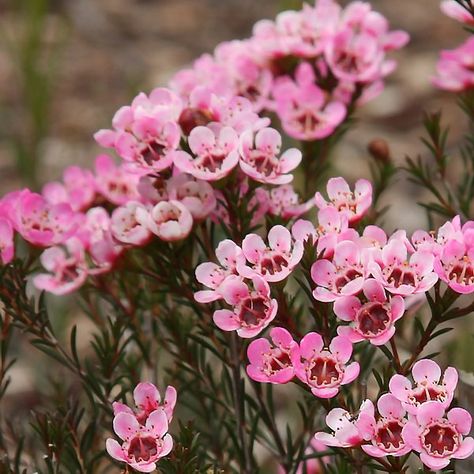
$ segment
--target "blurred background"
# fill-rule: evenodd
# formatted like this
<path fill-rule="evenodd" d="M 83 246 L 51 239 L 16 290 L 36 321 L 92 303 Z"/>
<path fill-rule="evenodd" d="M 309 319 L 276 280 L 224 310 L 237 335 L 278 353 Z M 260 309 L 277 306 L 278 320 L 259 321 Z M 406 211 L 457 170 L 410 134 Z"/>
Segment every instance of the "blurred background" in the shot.
<path fill-rule="evenodd" d="M 165 84 L 174 73 L 202 53 L 211 51 L 221 41 L 248 37 L 256 20 L 273 17 L 282 9 L 301 6 L 299 1 L 257 0 L 0 0 L 0 195 L 26 184 L 38 190 L 45 181 L 59 178 L 67 164 L 90 166 L 100 150 L 91 136 L 97 129 L 108 128 L 116 108 L 130 102 L 137 92 Z M 419 139 L 423 135 L 422 112 L 443 109 L 444 122 L 451 123 L 449 145 L 453 150 L 468 128 L 464 116 L 457 107 L 455 97 L 437 90 L 430 83 L 439 51 L 459 44 L 467 35 L 459 24 L 441 14 L 438 0 L 371 0 L 372 5 L 390 20 L 392 28 L 407 30 L 412 39 L 409 45 L 394 56 L 400 62 L 397 71 L 389 77 L 384 94 L 358 111 L 356 125 L 335 150 L 335 171 L 350 179 L 369 176 L 367 145 L 373 138 L 384 138 L 389 142 L 394 160 L 401 165 L 406 157 L 426 153 Z M 423 198 L 401 172 L 384 199 L 391 207 L 385 219 L 387 231 L 402 227 L 410 231 L 427 225 L 424 211 L 414 203 Z M 471 371 L 474 363 L 471 355 L 472 329 L 453 333 L 439 340 L 449 347 L 447 360 Z M 25 373 L 25 363 L 20 361 L 12 372 L 19 375 L 9 395 L 25 388 L 31 379 Z M 472 328 L 472 323 L 465 321 L 466 329 Z"/>

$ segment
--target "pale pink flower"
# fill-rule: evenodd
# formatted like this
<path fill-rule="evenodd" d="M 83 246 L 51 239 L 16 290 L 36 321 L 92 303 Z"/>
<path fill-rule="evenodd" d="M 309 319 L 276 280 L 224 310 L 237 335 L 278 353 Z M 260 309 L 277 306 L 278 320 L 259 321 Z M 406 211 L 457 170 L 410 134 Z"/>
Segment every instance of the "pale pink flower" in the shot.
<path fill-rule="evenodd" d="M 113 407 L 114 415 L 123 412 L 134 415 L 139 423 L 143 425 L 152 412 L 159 409 L 163 409 L 169 422 L 171 422 L 177 399 L 177 394 L 176 389 L 172 386 L 167 386 L 164 399 L 162 402 L 160 393 L 156 386 L 150 382 L 141 382 L 134 388 L 133 396 L 136 408 L 135 411 L 123 403 L 117 402 L 113 402 Z"/>
<path fill-rule="evenodd" d="M 27 190 L 21 192 L 16 201 L 14 211 L 15 219 L 12 223 L 23 238 L 34 245 L 45 247 L 62 243 L 72 236 L 76 230 L 78 225 L 78 215 L 73 212 L 69 204 L 64 203 L 51 205 L 40 195 Z"/>
<path fill-rule="evenodd" d="M 350 360 L 352 353 L 352 343 L 345 337 L 341 336 L 337 336 L 333 338 L 328 348 L 325 347 L 323 339 L 319 333 L 311 332 L 304 336 L 300 342 L 299 349 L 292 353 L 292 360 L 297 377 L 311 388 L 312 393 L 319 398 L 331 398 L 337 395 L 341 386 L 349 383 L 356 379 L 360 371 L 360 367 L 358 362 L 346 363 Z"/>
<path fill-rule="evenodd" d="M 119 461 L 127 463 L 134 469 L 140 472 L 151 472 L 156 470 L 156 462 L 161 458 L 167 455 L 171 452 L 173 445 L 173 441 L 170 434 L 167 433 L 168 429 L 168 421 L 164 410 L 160 408 L 154 411 L 148 416 L 145 426 L 141 425 L 133 414 L 124 412 L 120 412 L 115 416 L 113 421 L 114 431 L 122 441 L 121 445 L 114 439 L 108 438 L 106 442 L 106 448 L 109 455 Z"/>
<path fill-rule="evenodd" d="M 400 295 L 387 297 L 382 284 L 371 278 L 364 281 L 363 290 L 364 299 L 353 295 L 340 297 L 334 303 L 334 312 L 339 319 L 350 322 L 350 326 L 338 326 L 338 334 L 346 336 L 352 343 L 354 343 L 366 340 L 375 345 L 382 345 L 389 341 L 395 332 L 395 322 L 403 316 L 405 308 L 404 301 Z"/>
<path fill-rule="evenodd" d="M 153 233 L 163 240 L 171 242 L 185 239 L 191 232 L 193 224 L 193 219 L 192 215 L 186 206 L 179 201 L 172 200 L 168 201 L 162 201 L 155 205 L 152 209 L 148 210 L 144 208 L 137 208 L 135 216 L 138 222 L 149 229 Z"/>
<path fill-rule="evenodd" d="M 112 158 L 107 155 L 99 155 L 95 161 L 95 166 L 97 190 L 105 199 L 116 205 L 123 205 L 132 200 L 138 201 L 140 198 L 137 188 L 140 177 L 138 175 L 132 174 L 126 171 L 123 166 L 116 166 Z"/>
<path fill-rule="evenodd" d="M 362 449 L 370 456 L 377 458 L 389 455 L 397 457 L 403 456 L 407 454 L 411 451 L 411 446 L 406 444 L 402 436 L 402 431 L 407 421 L 406 416 L 406 412 L 398 399 L 391 394 L 388 393 L 381 396 L 377 402 L 378 415 L 377 420 L 373 413 L 367 412 L 361 414 L 357 422 L 357 427 L 366 441 L 370 441 L 372 444 L 362 444 Z"/>
<path fill-rule="evenodd" d="M 6 218 L 0 216 L 0 261 L 4 266 L 13 260 L 14 254 L 14 230 L 12 225 L 10 221 Z"/>
<path fill-rule="evenodd" d="M 314 199 L 310 199 L 304 203 L 300 203 L 300 198 L 291 184 L 286 184 L 284 185 L 278 186 L 271 189 L 268 194 L 268 212 L 272 215 L 281 217 L 284 219 L 288 219 L 301 216 L 314 207 Z"/>
<path fill-rule="evenodd" d="M 335 129 L 344 119 L 346 115 L 346 106 L 341 102 L 328 100 L 327 94 L 315 84 L 315 74 L 309 63 L 301 63 L 295 73 L 296 83 L 289 77 L 280 78 L 273 87 L 274 107 L 281 121 L 284 131 L 291 137 L 302 140 L 314 140 L 324 138 L 332 134 Z"/>
<path fill-rule="evenodd" d="M 451 459 L 467 459 L 474 453 L 474 439 L 468 436 L 472 423 L 472 418 L 468 411 L 461 408 L 454 408 L 445 413 L 446 406 L 436 401 L 431 401 L 424 404 L 403 428 L 402 435 L 405 443 L 420 454 L 421 461 L 429 468 L 436 471 L 443 469 L 450 464 Z"/>
<path fill-rule="evenodd" d="M 406 243 L 400 238 L 395 238 L 390 240 L 382 250 L 382 262 L 371 261 L 369 264 L 369 269 L 374 278 L 382 284 L 387 291 L 404 296 L 411 294 L 423 293 L 428 291 L 438 280 L 438 276 L 433 270 L 434 258 L 431 253 L 416 251 L 410 255 L 408 260 L 408 252 Z"/>
<path fill-rule="evenodd" d="M 390 392 L 399 400 L 407 411 L 411 414 L 416 414 L 424 403 L 431 401 L 439 401 L 446 410 L 452 401 L 458 380 L 458 374 L 455 368 L 451 367 L 447 368 L 442 378 L 441 375 L 441 370 L 437 363 L 428 359 L 424 359 L 415 363 L 412 370 L 412 374 L 415 385 L 413 386 L 407 377 L 397 374 L 392 377 L 389 383 Z"/>
<path fill-rule="evenodd" d="M 455 0 L 443 0 L 440 5 L 442 12 L 448 16 L 458 21 L 467 25 L 474 25 L 474 18 L 472 14 Z"/>
<path fill-rule="evenodd" d="M 272 282 L 276 282 L 281 281 L 288 277 L 303 256 L 303 245 L 301 241 L 293 241 L 290 231 L 281 225 L 276 225 L 269 230 L 268 235 L 268 247 L 259 235 L 255 234 L 249 234 L 243 239 L 242 246 L 243 253 L 250 265 L 244 265 L 238 262 L 238 270 L 241 275 L 248 278 L 255 274 L 259 275 L 267 281 Z"/>
<path fill-rule="evenodd" d="M 338 297 L 357 294 L 362 289 L 364 282 L 368 275 L 362 252 L 357 244 L 351 241 L 346 240 L 336 244 L 332 261 L 327 259 L 321 259 L 316 261 L 311 268 L 311 277 L 317 286 L 313 292 L 313 297 L 319 301 L 328 302 L 335 301 Z"/>
<path fill-rule="evenodd" d="M 458 92 L 470 89 L 474 86 L 474 38 L 470 37 L 460 46 L 452 50 L 442 50 L 437 65 L 437 76 L 433 78 L 433 84 L 438 87 L 445 90 Z"/>
<path fill-rule="evenodd" d="M 277 301 L 270 296 L 270 288 L 267 282 L 262 278 L 256 275 L 252 277 L 250 282 L 244 282 L 240 277 L 234 276 L 227 277 L 220 287 L 220 292 L 223 296 L 227 304 L 233 306 L 232 310 L 224 309 L 215 311 L 213 317 L 214 323 L 221 329 L 225 331 L 232 331 L 236 330 L 238 335 L 243 338 L 252 338 L 259 334 L 276 317 L 278 306 Z"/>
<path fill-rule="evenodd" d="M 151 238 L 151 231 L 144 225 L 139 222 L 136 217 L 136 212 L 138 208 L 142 209 L 146 209 L 144 205 L 135 201 L 130 201 L 123 206 L 118 207 L 112 212 L 110 225 L 110 229 L 113 237 L 121 243 L 136 246 L 141 246 L 146 244 Z"/>
<path fill-rule="evenodd" d="M 48 248 L 41 254 L 40 259 L 41 265 L 50 273 L 42 273 L 35 276 L 33 282 L 36 288 L 58 295 L 63 295 L 71 292 L 82 286 L 86 280 L 88 275 L 88 268 L 85 256 L 84 247 L 79 239 L 72 237 L 65 243 L 64 248 L 57 246 Z"/>
<path fill-rule="evenodd" d="M 145 203 L 154 205 L 162 201 L 167 201 L 169 198 L 167 180 L 162 177 L 158 176 L 147 175 L 145 176 L 141 176 L 139 181 L 137 185 L 137 190 L 140 196 L 140 200 Z"/>
<path fill-rule="evenodd" d="M 247 350 L 247 355 L 250 363 L 246 368 L 248 376 L 255 381 L 276 384 L 283 384 L 288 382 L 294 377 L 295 373 L 291 358 L 293 353 L 298 350 L 298 344 L 294 341 L 292 336 L 286 329 L 279 327 L 274 327 L 270 332 L 271 344 L 267 338 L 260 338 L 251 342 Z"/>
<path fill-rule="evenodd" d="M 57 182 L 50 182 L 45 185 L 42 190 L 43 197 L 51 204 L 68 203 L 74 211 L 82 211 L 88 208 L 94 201 L 96 193 L 96 185 L 94 176 L 91 171 L 75 166 L 71 166 L 66 168 L 63 174 L 63 183 Z"/>
<path fill-rule="evenodd" d="M 263 128 L 257 132 L 255 136 L 251 131 L 247 131 L 242 134 L 240 140 L 240 166 L 244 173 L 256 181 L 267 184 L 281 185 L 289 183 L 293 179 L 293 175 L 288 174 L 298 166 L 301 161 L 302 155 L 300 151 L 295 148 L 289 149 L 279 157 L 281 145 L 281 136 L 278 131 L 272 128 Z"/>
<path fill-rule="evenodd" d="M 340 213 L 345 215 L 351 224 L 357 223 L 365 214 L 372 204 L 372 186 L 370 182 L 364 179 L 360 179 L 355 183 L 355 187 L 353 193 L 344 178 L 339 177 L 330 179 L 327 184 L 327 193 L 329 198 L 329 202 L 324 199 L 320 192 L 316 192 L 315 197 L 315 202 L 319 209 L 323 209 L 328 206 L 333 207 Z"/>
<path fill-rule="evenodd" d="M 352 414 L 341 408 L 335 408 L 330 411 L 326 417 L 326 423 L 333 433 L 319 432 L 314 435 L 314 438 L 326 446 L 333 447 L 340 447 L 345 448 L 357 446 L 363 443 L 364 439 L 363 435 L 357 427 L 357 422 L 363 414 L 374 416 L 374 408 L 373 403 L 369 400 L 364 400 L 361 405 L 357 414 Z"/>
<path fill-rule="evenodd" d="M 212 262 L 205 262 L 199 265 L 195 270 L 196 278 L 199 282 L 211 289 L 195 292 L 195 300 L 201 303 L 206 303 L 222 299 L 223 295 L 219 291 L 220 287 L 227 277 L 231 275 L 238 275 L 237 266 L 237 262 L 245 262 L 245 258 L 240 247 L 231 240 L 227 239 L 220 242 L 215 252 L 219 264 Z"/>
<path fill-rule="evenodd" d="M 358 245 L 362 248 L 367 261 L 374 261 L 381 265 L 383 265 L 382 251 L 388 240 L 385 231 L 379 227 L 374 225 L 369 225 L 364 228 L 363 234 L 362 234 L 357 241 Z"/>
<path fill-rule="evenodd" d="M 174 164 L 182 171 L 190 174 L 199 179 L 210 181 L 218 180 L 228 175 L 237 164 L 239 160 L 238 149 L 238 136 L 236 131 L 230 127 L 224 127 L 219 130 L 212 131 L 209 127 L 198 126 L 193 129 L 190 134 L 188 140 L 192 155 L 184 151 L 178 151 L 174 152 L 173 157 Z"/>
<path fill-rule="evenodd" d="M 181 202 L 191 213 L 194 220 L 200 221 L 206 218 L 216 208 L 216 200 L 215 193 L 212 187 L 208 182 L 197 179 L 184 173 L 181 173 L 174 176 L 167 181 L 167 193 L 170 200 L 175 200 Z"/>

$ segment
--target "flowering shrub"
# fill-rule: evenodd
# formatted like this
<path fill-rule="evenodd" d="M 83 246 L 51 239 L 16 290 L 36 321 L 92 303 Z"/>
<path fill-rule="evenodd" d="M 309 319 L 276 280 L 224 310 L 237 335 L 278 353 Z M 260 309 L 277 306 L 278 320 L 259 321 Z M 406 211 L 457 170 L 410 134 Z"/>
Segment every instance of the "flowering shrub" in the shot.
<path fill-rule="evenodd" d="M 397 67 L 389 52 L 408 43 L 406 32 L 389 30 L 388 21 L 367 3 L 356 1 L 342 9 L 334 0 L 317 0 L 315 4 L 256 23 L 251 38 L 222 44 L 173 77 L 169 85 L 138 96 L 115 113 L 111 127 L 95 133 L 97 143 L 117 155 L 118 161 L 103 153 L 96 158 L 93 171 L 74 166 L 66 169 L 62 181 L 46 183 L 40 194 L 25 188 L 0 198 L 1 396 L 9 386 L 6 374 L 12 363 L 9 351 L 17 330 L 28 334 L 33 345 L 60 366 L 61 382 L 69 393 L 58 405 L 35 415 L 32 424 L 46 453 L 42 462 L 28 442 L 4 441 L 7 472 L 32 467 L 43 472 L 105 472 L 111 462 L 139 472 L 283 472 L 287 473 L 406 472 L 419 465 L 436 471 L 474 453 L 470 413 L 456 405 L 457 369 L 440 367 L 424 350 L 431 341 L 449 330 L 444 324 L 474 312 L 474 222 L 472 216 L 474 161 L 472 132 L 463 147 L 464 175 L 455 183 L 447 175 L 446 133 L 439 114 L 426 115 L 427 145 L 433 156 L 433 164 L 407 158 L 405 170 L 412 180 L 432 193 L 436 201 L 423 204 L 435 229 L 387 233 L 381 226 L 379 199 L 396 170 L 384 141 L 371 143 L 373 179 L 358 179 L 352 186 L 342 177 L 331 177 L 321 190 L 316 183 L 327 171 L 329 150 L 342 136 L 357 109 L 383 91 L 384 79 Z M 457 49 L 441 52 L 434 85 L 457 93 L 471 125 L 474 117 L 474 45 L 471 37 Z M 55 308 L 39 291 L 56 295 L 73 294 L 94 325 L 89 350 L 79 351 L 78 327 L 71 328 L 67 343 L 57 333 L 49 315 Z M 474 25 L 474 8 L 468 0 L 442 2 L 443 12 L 467 25 Z M 170 383 L 162 400 L 156 381 Z M 286 397 L 286 410 L 280 410 L 274 396 Z M 264 451 L 275 461 L 266 466 Z"/>

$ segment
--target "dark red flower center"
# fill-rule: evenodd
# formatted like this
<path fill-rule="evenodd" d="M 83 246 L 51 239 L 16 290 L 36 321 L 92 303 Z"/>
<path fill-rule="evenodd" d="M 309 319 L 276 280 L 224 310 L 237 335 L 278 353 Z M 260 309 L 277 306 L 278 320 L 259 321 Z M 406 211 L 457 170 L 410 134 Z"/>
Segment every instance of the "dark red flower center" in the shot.
<path fill-rule="evenodd" d="M 263 258 L 260 263 L 261 274 L 264 275 L 268 274 L 273 275 L 280 272 L 288 266 L 288 261 L 283 255 L 279 254 L 274 254 L 272 255 L 268 255 Z"/>
<path fill-rule="evenodd" d="M 348 283 L 353 280 L 362 276 L 361 272 L 355 268 L 349 268 L 344 274 L 339 276 L 335 281 L 335 286 L 338 292 Z"/>
<path fill-rule="evenodd" d="M 268 307 L 267 301 L 262 297 L 252 297 L 246 299 L 242 304 L 240 310 L 239 318 L 244 325 L 249 326 L 253 326 L 258 325 L 261 319 L 265 318 Z"/>
<path fill-rule="evenodd" d="M 403 424 L 398 420 L 392 420 L 386 422 L 383 426 L 379 427 L 376 434 L 376 443 L 382 446 L 385 450 L 389 451 L 394 450 L 398 450 L 404 443 L 402 438 L 402 434 Z"/>
<path fill-rule="evenodd" d="M 319 356 L 314 359 L 312 364 L 309 369 L 308 378 L 310 382 L 317 386 L 321 386 L 326 387 L 331 386 L 339 382 L 343 375 L 341 370 L 338 365 L 337 361 L 331 357 L 325 356 Z"/>
<path fill-rule="evenodd" d="M 430 455 L 442 457 L 448 454 L 452 454 L 458 447 L 460 442 L 458 434 L 454 427 L 444 422 L 440 421 L 426 428 L 422 435 L 422 444 Z"/>
<path fill-rule="evenodd" d="M 277 349 L 273 349 L 270 357 L 266 365 L 267 373 L 274 373 L 284 369 L 292 366 L 291 360 L 288 352 L 284 351 L 280 349 L 276 348 Z"/>
<path fill-rule="evenodd" d="M 417 386 L 412 392 L 410 398 L 417 406 L 428 401 L 437 401 L 444 402 L 446 399 L 446 392 L 440 387 L 432 385 L 422 385 Z"/>
<path fill-rule="evenodd" d="M 386 330 L 390 324 L 391 318 L 387 309 L 384 304 L 377 302 L 375 303 L 368 303 L 361 308 L 357 314 L 358 329 L 363 335 L 370 336 L 377 336 Z"/>
<path fill-rule="evenodd" d="M 150 436 L 138 437 L 133 438 L 130 444 L 128 451 L 128 455 L 132 458 L 134 458 L 136 462 L 143 461 L 148 461 L 157 454 L 157 444 L 156 439 Z"/>
<path fill-rule="evenodd" d="M 466 262 L 460 262 L 454 266 L 448 274 L 448 278 L 450 281 L 454 281 L 460 284 L 470 284 L 474 283 L 474 266 L 470 264 L 467 260 Z"/>
<path fill-rule="evenodd" d="M 398 267 L 394 267 L 387 277 L 388 282 L 397 288 L 402 285 L 416 286 L 416 278 L 412 271 L 402 269 Z"/>
<path fill-rule="evenodd" d="M 148 143 L 140 152 L 142 158 L 145 163 L 151 166 L 156 162 L 163 158 L 165 151 L 166 147 L 158 141 L 153 141 Z"/>

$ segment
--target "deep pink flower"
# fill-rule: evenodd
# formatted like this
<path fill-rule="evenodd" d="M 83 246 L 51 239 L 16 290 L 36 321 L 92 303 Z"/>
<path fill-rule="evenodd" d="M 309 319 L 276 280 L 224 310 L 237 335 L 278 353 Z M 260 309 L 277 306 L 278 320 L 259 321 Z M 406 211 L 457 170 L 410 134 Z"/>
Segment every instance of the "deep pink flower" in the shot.
<path fill-rule="evenodd" d="M 455 0 L 442 0 L 440 7 L 443 13 L 452 18 L 465 24 L 470 25 L 474 25 L 474 18 L 472 14 Z"/>
<path fill-rule="evenodd" d="M 173 441 L 170 434 L 167 433 L 168 429 L 168 421 L 164 410 L 160 408 L 154 411 L 148 416 L 145 426 L 142 426 L 132 414 L 124 412 L 120 412 L 115 416 L 113 421 L 114 431 L 119 437 L 123 441 L 121 445 L 114 439 L 110 438 L 106 440 L 106 448 L 109 455 L 119 461 L 127 463 L 134 469 L 140 472 L 151 472 L 155 470 L 157 461 L 171 452 L 173 445 Z"/>
<path fill-rule="evenodd" d="M 107 155 L 99 155 L 95 161 L 95 166 L 97 190 L 105 199 L 116 205 L 123 205 L 132 200 L 136 201 L 140 201 L 140 196 L 137 190 L 138 183 L 140 178 L 139 175 L 128 173 L 123 166 L 116 166 L 112 158 Z"/>
<path fill-rule="evenodd" d="M 218 300 L 224 298 L 219 289 L 222 284 L 229 275 L 238 275 L 237 266 L 237 262 L 245 263 L 245 258 L 240 247 L 231 240 L 225 239 L 219 243 L 215 253 L 219 264 L 212 262 L 205 262 L 199 265 L 195 270 L 196 278 L 199 282 L 211 289 L 199 291 L 195 293 L 195 300 L 201 303 L 206 303 Z"/>
<path fill-rule="evenodd" d="M 344 214 L 347 218 L 349 223 L 353 224 L 359 221 L 365 214 L 372 204 L 372 186 L 370 182 L 364 179 L 360 179 L 356 182 L 354 192 L 351 191 L 348 184 L 344 178 L 339 177 L 330 179 L 327 184 L 327 193 L 330 199 L 328 203 L 318 191 L 315 195 L 315 202 L 319 209 L 323 209 L 328 206 L 333 207 L 340 213 Z"/>
<path fill-rule="evenodd" d="M 356 294 L 362 289 L 364 282 L 368 275 L 362 252 L 357 244 L 351 241 L 343 241 L 336 244 L 332 261 L 325 259 L 318 260 L 311 266 L 311 276 L 314 282 L 318 285 L 313 292 L 314 299 L 325 302 L 335 301 L 338 297 Z"/>
<path fill-rule="evenodd" d="M 6 218 L 0 216 L 0 262 L 5 265 L 13 259 L 14 255 L 14 230 L 12 225 L 10 221 Z"/>
<path fill-rule="evenodd" d="M 333 433 L 319 432 L 314 435 L 314 438 L 322 443 L 326 446 L 335 447 L 342 447 L 344 448 L 358 446 L 364 441 L 363 435 L 357 427 L 357 422 L 363 414 L 374 416 L 374 408 L 373 403 L 369 400 L 364 400 L 361 405 L 358 414 L 352 414 L 341 408 L 335 408 L 330 411 L 326 417 L 326 423 Z"/>
<path fill-rule="evenodd" d="M 151 238 L 151 231 L 144 225 L 139 222 L 136 217 L 136 212 L 138 208 L 146 210 L 144 205 L 135 201 L 129 201 L 126 205 L 118 207 L 112 212 L 111 218 L 110 229 L 113 237 L 121 243 L 136 246 L 141 246 L 146 244 Z"/>
<path fill-rule="evenodd" d="M 41 195 L 32 192 L 28 190 L 24 190 L 19 195 L 13 212 L 15 216 L 15 221 L 11 222 L 23 238 L 34 245 L 45 247 L 58 244 L 63 242 L 73 235 L 78 225 L 78 215 L 73 212 L 69 204 L 64 203 L 53 205 L 49 204 Z"/>
<path fill-rule="evenodd" d="M 252 131 L 246 131 L 241 135 L 240 148 L 240 166 L 244 173 L 254 180 L 262 183 L 278 185 L 286 184 L 293 180 L 293 176 L 289 172 L 295 169 L 301 161 L 302 155 L 300 151 L 295 148 L 289 149 L 279 157 L 281 145 L 281 136 L 278 131 L 272 128 L 263 128 L 256 133 L 255 138 Z"/>
<path fill-rule="evenodd" d="M 184 173 L 181 173 L 174 176 L 167 181 L 167 193 L 170 200 L 175 200 L 181 202 L 191 213 L 195 221 L 200 221 L 206 218 L 216 207 L 216 200 L 215 193 L 212 187 L 208 182 L 197 179 Z"/>
<path fill-rule="evenodd" d="M 369 262 L 369 269 L 374 278 L 382 284 L 386 290 L 395 294 L 406 295 L 426 292 L 435 284 L 438 279 L 437 275 L 433 270 L 434 258 L 432 254 L 427 252 L 416 251 L 410 255 L 408 261 L 408 252 L 406 243 L 400 238 L 394 238 L 389 240 L 388 244 L 382 250 L 382 264 L 375 261 Z"/>
<path fill-rule="evenodd" d="M 243 338 L 252 338 L 259 334 L 276 317 L 278 306 L 277 301 L 270 296 L 270 288 L 267 282 L 261 277 L 254 275 L 249 284 L 245 283 L 240 277 L 234 276 L 227 277 L 221 286 L 219 291 L 223 296 L 227 304 L 233 306 L 232 310 L 224 309 L 215 311 L 213 317 L 214 323 L 221 329 L 225 331 L 231 331 L 236 330 L 238 335 Z"/>
<path fill-rule="evenodd" d="M 159 409 L 163 409 L 169 422 L 171 422 L 177 399 L 177 394 L 176 389 L 172 386 L 167 386 L 163 403 L 161 400 L 161 396 L 159 391 L 155 385 L 149 382 L 140 382 L 135 388 L 133 394 L 136 410 L 133 410 L 123 403 L 115 402 L 113 404 L 114 415 L 123 412 L 134 415 L 139 423 L 143 425 L 152 412 Z"/>
<path fill-rule="evenodd" d="M 450 91 L 463 91 L 474 87 L 474 38 L 472 36 L 460 46 L 452 50 L 445 50 L 441 51 L 440 58 L 437 64 L 437 76 L 433 78 L 434 85 L 442 89 Z"/>
<path fill-rule="evenodd" d="M 314 200 L 310 199 L 302 204 L 298 195 L 291 184 L 286 184 L 284 185 L 278 186 L 271 189 L 268 194 L 268 212 L 273 215 L 282 217 L 284 219 L 289 219 L 294 217 L 298 217 L 307 212 L 314 207 Z"/>
<path fill-rule="evenodd" d="M 338 326 L 338 334 L 346 336 L 353 343 L 368 340 L 375 345 L 383 345 L 395 334 L 395 322 L 403 316 L 405 308 L 403 297 L 397 295 L 387 298 L 386 294 L 382 285 L 374 279 L 368 279 L 364 282 L 363 289 L 363 294 L 365 298 L 361 301 L 360 297 L 352 295 L 339 297 L 334 303 L 334 312 L 339 319 L 350 322 L 350 326 Z"/>
<path fill-rule="evenodd" d="M 50 273 L 42 273 L 35 276 L 33 282 L 36 288 L 58 295 L 63 295 L 71 292 L 82 286 L 86 280 L 88 275 L 88 266 L 85 257 L 84 247 L 79 239 L 72 237 L 65 244 L 65 248 L 57 246 L 48 248 L 41 254 L 40 259 L 42 266 Z"/>
<path fill-rule="evenodd" d="M 300 351 L 295 350 L 292 356 L 292 360 L 297 377 L 309 386 L 313 394 L 320 398 L 331 398 L 337 395 L 340 389 L 341 385 L 345 385 L 356 379 L 359 374 L 360 368 L 358 362 L 353 362 L 348 365 L 347 364 L 352 354 L 352 344 L 346 337 L 340 336 L 333 337 L 328 349 L 324 347 L 324 342 L 320 334 L 314 332 L 310 332 L 304 336 L 300 343 Z"/>
<path fill-rule="evenodd" d="M 144 208 L 137 208 L 135 215 L 138 222 L 149 229 L 153 233 L 163 240 L 171 242 L 184 239 L 188 236 L 192 229 L 193 223 L 193 216 L 185 205 L 178 201 L 171 200 L 169 201 L 162 201 L 157 204 L 149 211 Z"/>
<path fill-rule="evenodd" d="M 430 401 L 423 405 L 404 427 L 402 433 L 404 441 L 414 450 L 419 452 L 421 461 L 429 468 L 436 471 L 443 469 L 450 464 L 451 459 L 466 459 L 474 453 L 474 438 L 467 436 L 471 430 L 472 418 L 468 411 L 461 408 L 453 408 L 445 414 L 445 406 L 437 401 Z"/>
<path fill-rule="evenodd" d="M 255 274 L 259 275 L 267 281 L 272 282 L 276 282 L 284 280 L 292 271 L 302 258 L 303 254 L 303 245 L 301 241 L 297 241 L 293 242 L 290 231 L 281 225 L 276 225 L 269 230 L 268 235 L 268 247 L 264 242 L 262 238 L 256 234 L 250 234 L 245 237 L 242 243 L 242 250 L 250 266 L 238 264 L 238 270 L 241 275 L 248 278 Z"/>
<path fill-rule="evenodd" d="M 43 197 L 51 204 L 68 203 L 74 211 L 85 211 L 93 202 L 96 195 L 96 185 L 93 173 L 89 170 L 81 168 L 77 166 L 71 166 L 66 168 L 63 174 L 63 182 L 50 182 L 45 185 L 42 190 Z"/>
<path fill-rule="evenodd" d="M 270 332 L 271 344 L 267 338 L 256 339 L 249 344 L 247 351 L 247 355 L 250 363 L 247 367 L 247 373 L 250 378 L 258 382 L 267 382 L 275 384 L 283 384 L 288 382 L 294 377 L 295 373 L 292 361 L 292 354 L 298 350 L 298 344 L 294 341 L 292 336 L 286 329 L 279 327 L 274 327 Z"/>
<path fill-rule="evenodd" d="M 274 107 L 282 123 L 282 127 L 289 136 L 302 140 L 312 140 L 321 139 L 331 135 L 337 126 L 342 122 L 346 115 L 346 106 L 341 102 L 328 100 L 327 94 L 315 84 L 315 74 L 309 63 L 301 63 L 295 72 L 296 82 L 288 77 L 280 78 L 273 87 L 273 94 L 275 103 Z"/>
<path fill-rule="evenodd" d="M 182 171 L 190 174 L 199 179 L 210 181 L 218 180 L 229 174 L 239 161 L 238 148 L 239 139 L 236 131 L 230 127 L 224 127 L 219 130 L 212 130 L 208 127 L 198 126 L 191 131 L 188 141 L 192 155 L 184 151 L 177 151 L 173 153 L 173 160 L 175 165 Z"/>
<path fill-rule="evenodd" d="M 407 421 L 406 416 L 406 412 L 398 399 L 391 394 L 388 393 L 381 396 L 377 402 L 378 415 L 377 420 L 373 413 L 367 412 L 361 414 L 356 424 L 358 429 L 361 433 L 366 441 L 370 441 L 372 444 L 363 444 L 362 449 L 369 455 L 376 458 L 383 457 L 389 455 L 398 457 L 407 454 L 411 451 L 411 446 L 406 444 L 402 436 L 402 431 Z"/>
<path fill-rule="evenodd" d="M 415 386 L 412 385 L 409 379 L 399 374 L 394 375 L 391 379 L 389 385 L 390 391 L 397 399 L 401 401 L 405 409 L 412 414 L 416 414 L 420 408 L 424 404 L 429 401 L 435 401 L 440 402 L 445 409 L 451 404 L 458 380 L 458 374 L 455 368 L 451 367 L 447 368 L 441 380 L 441 368 L 433 361 L 426 358 L 415 363 L 412 370 L 412 374 Z"/>

